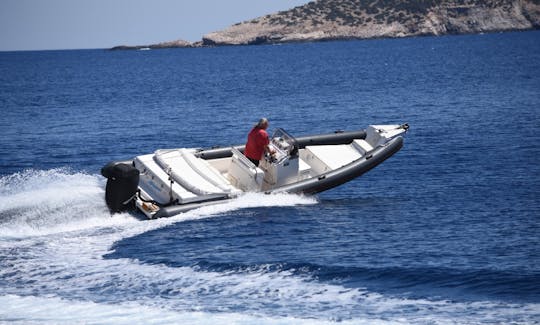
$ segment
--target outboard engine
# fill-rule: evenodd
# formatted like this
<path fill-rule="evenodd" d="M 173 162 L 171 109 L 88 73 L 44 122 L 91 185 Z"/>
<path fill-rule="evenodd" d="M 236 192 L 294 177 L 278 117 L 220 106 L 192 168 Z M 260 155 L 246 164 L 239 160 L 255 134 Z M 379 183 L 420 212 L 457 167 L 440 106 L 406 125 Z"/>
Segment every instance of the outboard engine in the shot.
<path fill-rule="evenodd" d="M 105 197 L 108 208 L 113 213 L 136 209 L 134 197 L 137 192 L 140 172 L 132 164 L 120 162 L 112 162 L 101 168 L 101 174 L 108 179 L 106 186 L 106 192 Z"/>

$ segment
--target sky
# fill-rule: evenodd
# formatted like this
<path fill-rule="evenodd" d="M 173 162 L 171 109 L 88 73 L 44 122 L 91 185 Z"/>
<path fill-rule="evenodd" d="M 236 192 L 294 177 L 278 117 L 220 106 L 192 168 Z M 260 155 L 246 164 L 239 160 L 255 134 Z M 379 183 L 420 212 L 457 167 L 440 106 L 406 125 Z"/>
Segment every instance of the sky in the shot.
<path fill-rule="evenodd" d="M 307 3 L 310 0 L 149 0 L 0 0 L 0 51 L 105 48 L 121 45 L 144 45 L 180 39 L 191 41 L 201 40 L 204 34 L 223 29 L 233 24 Z"/>

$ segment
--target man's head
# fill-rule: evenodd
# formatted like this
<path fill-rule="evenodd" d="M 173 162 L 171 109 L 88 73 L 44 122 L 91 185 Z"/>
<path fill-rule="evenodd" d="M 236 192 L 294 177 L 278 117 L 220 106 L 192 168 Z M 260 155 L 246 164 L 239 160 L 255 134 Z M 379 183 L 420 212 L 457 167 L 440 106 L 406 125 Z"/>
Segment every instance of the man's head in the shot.
<path fill-rule="evenodd" d="M 269 123 L 267 118 L 261 118 L 257 124 L 256 123 L 256 127 L 260 129 L 264 129 L 264 130 L 268 128 Z"/>

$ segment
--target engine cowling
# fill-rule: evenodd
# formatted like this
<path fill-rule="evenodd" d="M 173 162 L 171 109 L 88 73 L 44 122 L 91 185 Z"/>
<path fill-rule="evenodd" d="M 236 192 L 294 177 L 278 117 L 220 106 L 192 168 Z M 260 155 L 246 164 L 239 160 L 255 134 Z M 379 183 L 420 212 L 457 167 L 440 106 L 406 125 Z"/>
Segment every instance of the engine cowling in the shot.
<path fill-rule="evenodd" d="M 111 162 L 103 167 L 101 170 L 102 175 L 107 178 L 105 199 L 109 210 L 113 213 L 121 212 L 135 209 L 135 202 L 134 197 L 137 192 L 139 182 L 140 172 L 131 163 L 119 162 Z"/>

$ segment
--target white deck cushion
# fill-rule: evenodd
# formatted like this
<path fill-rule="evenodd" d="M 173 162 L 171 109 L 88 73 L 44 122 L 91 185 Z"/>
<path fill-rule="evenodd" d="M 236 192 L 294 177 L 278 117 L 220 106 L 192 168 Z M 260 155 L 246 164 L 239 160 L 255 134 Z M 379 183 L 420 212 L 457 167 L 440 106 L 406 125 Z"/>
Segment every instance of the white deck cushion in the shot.
<path fill-rule="evenodd" d="M 155 158 L 159 165 L 167 172 L 169 171 L 174 180 L 187 189 L 195 194 L 202 195 L 230 192 L 230 185 L 229 188 L 227 182 L 223 177 L 223 180 L 218 180 L 218 176 L 219 172 L 211 170 L 213 168 L 200 158 L 192 157 L 188 156 L 193 154 L 183 148 L 177 150 L 173 150 L 161 152 L 156 152 Z"/>
<path fill-rule="evenodd" d="M 168 176 L 159 165 L 155 162 L 153 153 L 148 155 L 145 155 L 136 157 L 135 162 L 136 167 L 142 172 L 140 185 L 150 194 L 153 199 L 163 203 L 167 203 L 170 195 L 170 183 L 168 180 Z M 180 202 L 188 201 L 196 197 L 196 195 L 178 184 L 179 183 L 174 183 L 172 189 L 176 195 Z"/>
<path fill-rule="evenodd" d="M 361 158 L 361 155 L 359 151 L 355 149 L 350 145 L 322 145 L 318 146 L 308 146 L 305 148 L 308 154 L 312 155 L 326 166 L 315 168 L 320 172 L 325 172 L 330 170 L 334 170 L 348 164 L 357 159 Z"/>
<path fill-rule="evenodd" d="M 353 141 L 352 146 L 356 149 L 363 155 L 372 150 L 373 150 L 373 147 L 366 141 L 361 139 L 357 139 Z"/>

